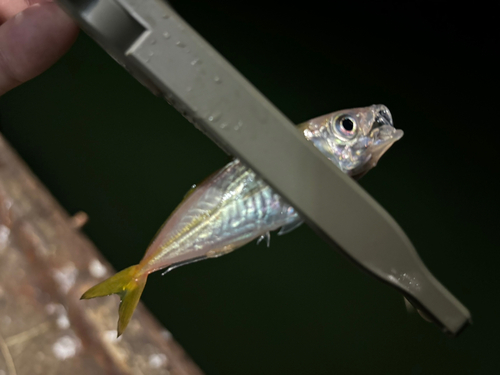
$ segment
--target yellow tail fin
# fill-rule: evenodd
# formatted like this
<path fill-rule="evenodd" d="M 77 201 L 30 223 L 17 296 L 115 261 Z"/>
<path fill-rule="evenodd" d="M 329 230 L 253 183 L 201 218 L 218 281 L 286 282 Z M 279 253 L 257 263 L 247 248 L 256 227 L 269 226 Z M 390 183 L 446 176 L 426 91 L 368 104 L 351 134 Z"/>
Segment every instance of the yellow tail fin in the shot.
<path fill-rule="evenodd" d="M 119 272 L 113 276 L 91 288 L 82 295 L 81 299 L 87 299 L 106 296 L 113 294 L 118 294 L 121 300 L 119 310 L 119 317 L 117 330 L 119 338 L 127 326 L 139 301 L 141 295 L 147 280 L 147 274 L 139 274 L 139 268 L 136 264 Z"/>

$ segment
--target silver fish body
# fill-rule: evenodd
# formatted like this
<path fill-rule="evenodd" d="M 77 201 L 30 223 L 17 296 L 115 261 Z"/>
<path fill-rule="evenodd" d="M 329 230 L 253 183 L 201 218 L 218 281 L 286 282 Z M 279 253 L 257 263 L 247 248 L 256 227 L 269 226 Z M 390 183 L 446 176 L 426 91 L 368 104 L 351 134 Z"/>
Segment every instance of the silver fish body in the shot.
<path fill-rule="evenodd" d="M 127 326 L 138 303 L 150 273 L 164 268 L 168 271 L 180 265 L 225 254 L 261 236 L 281 227 L 283 232 L 290 231 L 302 222 L 295 209 L 251 170 L 238 160 L 234 160 L 209 178 L 188 194 L 157 234 L 140 263 L 125 269 L 87 290 L 81 298 L 86 299 L 118 294 L 121 299 L 117 331 L 120 336 Z M 355 178 L 359 178 L 375 165 L 381 156 L 403 133 L 392 126 L 392 119 L 386 107 L 380 105 L 336 112 L 312 120 L 299 126 L 299 130 L 330 160 L 344 172 Z"/>
<path fill-rule="evenodd" d="M 295 222 L 300 219 L 293 207 L 288 203 L 248 167 L 237 159 L 228 164 L 211 178 L 196 188 L 173 214 L 149 248 L 145 256 L 148 260 L 148 270 L 155 270 L 202 257 L 216 257 L 227 253 L 268 232 Z"/>
<path fill-rule="evenodd" d="M 145 272 L 150 273 L 163 268 L 171 269 L 178 265 L 202 259 L 220 256 L 236 249 L 253 240 L 281 227 L 296 226 L 302 222 L 296 210 L 250 169 L 238 160 L 234 160 L 199 186 L 181 204 L 167 221 L 149 247 L 141 263 Z M 369 107 L 340 111 L 314 119 L 299 126 L 305 137 L 342 170 L 355 178 L 362 176 L 373 166 L 392 143 L 402 136 L 402 132 L 393 128 L 390 113 L 385 106 L 378 105 Z"/>

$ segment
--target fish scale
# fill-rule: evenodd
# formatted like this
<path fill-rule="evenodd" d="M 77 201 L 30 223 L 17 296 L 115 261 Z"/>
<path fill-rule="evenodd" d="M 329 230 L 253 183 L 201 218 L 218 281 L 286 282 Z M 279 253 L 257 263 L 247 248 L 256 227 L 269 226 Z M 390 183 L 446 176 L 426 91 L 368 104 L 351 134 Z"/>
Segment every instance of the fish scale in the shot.
<path fill-rule="evenodd" d="M 225 249 L 236 243 L 240 246 L 260 236 L 264 233 L 278 228 L 296 219 L 297 214 L 288 210 L 289 205 L 262 180 L 256 176 L 251 169 L 243 165 L 238 159 L 227 165 L 214 180 L 207 181 L 212 185 L 200 196 L 191 196 L 187 199 L 192 201 L 185 216 L 181 210 L 174 215 L 184 215 L 177 226 L 172 229 L 173 235 L 164 237 L 166 245 L 161 252 L 151 259 L 149 264 L 153 267 L 165 266 L 180 261 L 174 257 L 182 257 L 184 252 L 189 252 L 193 256 L 192 248 L 201 255 L 220 249 Z M 226 194 L 228 190 L 237 193 L 233 194 Z M 197 188 L 204 189 L 204 183 Z M 174 238 L 176 245 L 172 246 Z"/>

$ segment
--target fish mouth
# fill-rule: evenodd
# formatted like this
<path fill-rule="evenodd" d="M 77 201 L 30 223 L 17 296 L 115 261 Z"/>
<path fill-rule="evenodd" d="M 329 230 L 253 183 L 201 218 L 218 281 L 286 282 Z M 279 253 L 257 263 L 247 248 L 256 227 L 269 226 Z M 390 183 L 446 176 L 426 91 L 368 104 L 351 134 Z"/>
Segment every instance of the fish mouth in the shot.
<path fill-rule="evenodd" d="M 370 148 L 371 159 L 376 163 L 385 152 L 389 149 L 392 144 L 400 139 L 404 135 L 403 131 L 394 127 L 391 113 L 385 105 L 375 105 L 371 107 L 373 120 L 370 135 L 372 142 L 369 148 Z"/>
<path fill-rule="evenodd" d="M 368 144 L 366 155 L 367 153 L 369 159 L 359 168 L 352 171 L 351 176 L 356 179 L 361 178 L 367 171 L 376 166 L 379 160 L 390 147 L 404 135 L 403 131 L 394 127 L 391 113 L 387 107 L 383 105 L 374 105 L 370 107 L 371 116 L 371 129 L 368 136 Z"/>
<path fill-rule="evenodd" d="M 374 105 L 371 107 L 373 118 L 374 116 L 374 121 L 373 127 L 387 125 L 394 127 L 393 124 L 392 116 L 389 110 L 386 106 L 382 105 Z"/>

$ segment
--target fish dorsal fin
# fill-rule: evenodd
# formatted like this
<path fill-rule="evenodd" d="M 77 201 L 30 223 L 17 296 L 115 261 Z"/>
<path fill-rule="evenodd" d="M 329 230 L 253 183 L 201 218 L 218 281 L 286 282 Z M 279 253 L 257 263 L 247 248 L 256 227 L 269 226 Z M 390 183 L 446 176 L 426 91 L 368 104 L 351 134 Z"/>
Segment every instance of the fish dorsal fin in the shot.
<path fill-rule="evenodd" d="M 279 230 L 278 235 L 283 235 L 288 233 L 299 227 L 303 222 L 304 221 L 300 218 L 298 218 L 293 221 L 281 227 L 280 232 Z"/>

